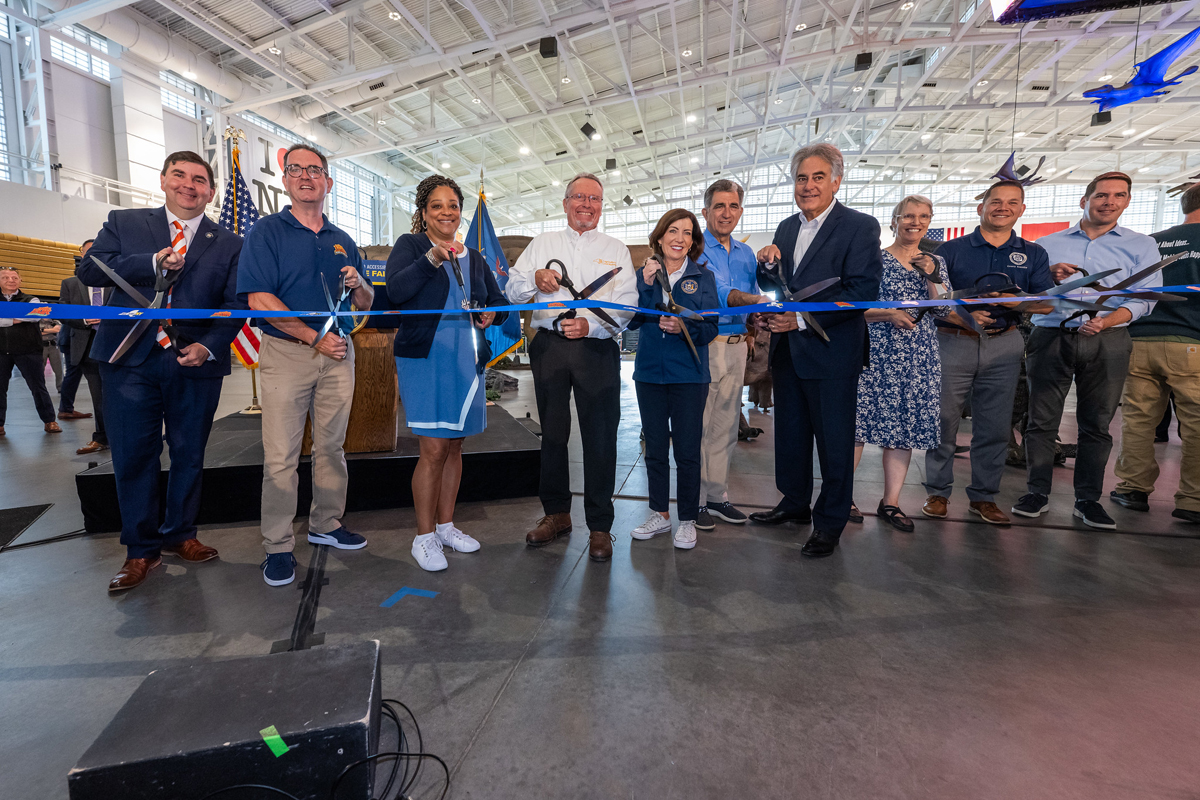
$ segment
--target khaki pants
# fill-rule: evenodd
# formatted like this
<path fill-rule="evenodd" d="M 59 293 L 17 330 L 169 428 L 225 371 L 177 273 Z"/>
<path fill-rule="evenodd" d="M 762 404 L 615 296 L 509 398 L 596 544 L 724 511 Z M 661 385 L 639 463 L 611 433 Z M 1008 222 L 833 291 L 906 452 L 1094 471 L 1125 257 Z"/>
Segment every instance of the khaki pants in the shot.
<path fill-rule="evenodd" d="M 1155 429 L 1163 417 L 1170 393 L 1174 392 L 1182 444 L 1179 485 L 1174 504 L 1180 509 L 1200 512 L 1200 345 L 1172 342 L 1151 342 L 1134 339 L 1128 377 L 1125 382 L 1122 403 L 1122 442 L 1115 473 L 1120 480 L 1116 490 L 1123 492 L 1134 490 L 1152 494 L 1159 474 L 1154 448 Z"/>
<path fill-rule="evenodd" d="M 701 504 L 728 502 L 727 482 L 729 465 L 733 450 L 737 442 L 743 383 L 747 357 L 747 345 L 745 337 L 735 345 L 715 340 L 708 345 L 710 377 L 707 401 L 704 409 L 701 460 Z"/>
<path fill-rule="evenodd" d="M 297 510 L 298 477 L 297 473 L 306 418 L 311 414 L 313 425 L 312 472 L 313 499 L 309 519 L 309 532 L 327 533 L 338 528 L 345 508 L 348 474 L 343 448 L 354 390 L 354 348 L 350 343 L 345 361 L 334 360 L 307 346 L 265 334 L 262 338 L 259 369 L 264 457 L 261 521 L 264 548 L 268 554 L 293 551 L 294 547 L 293 521 Z"/>

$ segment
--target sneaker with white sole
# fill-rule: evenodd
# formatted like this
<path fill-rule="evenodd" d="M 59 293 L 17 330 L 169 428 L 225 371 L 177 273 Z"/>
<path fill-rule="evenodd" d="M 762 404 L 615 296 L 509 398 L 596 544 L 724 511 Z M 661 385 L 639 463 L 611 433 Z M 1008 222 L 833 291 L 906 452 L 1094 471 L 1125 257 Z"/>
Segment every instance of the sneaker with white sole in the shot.
<path fill-rule="evenodd" d="M 479 551 L 481 547 L 479 542 L 456 527 L 451 526 L 448 532 L 444 532 L 439 525 L 435 530 L 435 535 L 444 547 L 448 547 L 455 552 L 466 553 Z"/>
<path fill-rule="evenodd" d="M 695 548 L 697 541 L 697 535 L 695 521 L 681 521 L 673 537 L 673 543 L 675 548 L 689 550 Z"/>
<path fill-rule="evenodd" d="M 290 584 L 295 579 L 295 558 L 291 552 L 269 554 L 260 567 L 263 571 L 264 581 L 270 586 L 280 586 Z"/>
<path fill-rule="evenodd" d="M 331 546 L 337 549 L 354 550 L 365 548 L 367 544 L 365 537 L 351 532 L 340 526 L 338 528 L 327 533 L 317 533 L 310 531 L 306 537 L 311 544 Z"/>
<path fill-rule="evenodd" d="M 713 518 L 709 513 L 707 507 L 699 507 L 696 523 L 698 529 L 707 531 L 715 529 L 716 524 Z"/>
<path fill-rule="evenodd" d="M 412 555 L 422 569 L 432 572 L 446 570 L 448 567 L 448 563 L 444 555 L 442 542 L 435 534 L 428 534 L 415 537 L 412 547 Z"/>
<path fill-rule="evenodd" d="M 1087 525 L 1094 528 L 1114 530 L 1117 524 L 1097 501 L 1076 500 L 1073 511 L 1073 516 L 1080 519 Z"/>
<path fill-rule="evenodd" d="M 745 514 L 728 502 L 713 503 L 709 502 L 706 507 L 710 514 L 728 523 L 735 524 L 745 524 L 748 518 Z"/>
<path fill-rule="evenodd" d="M 631 532 L 631 537 L 638 540 L 648 540 L 661 533 L 668 533 L 672 530 L 670 520 L 665 518 L 660 512 L 652 511 L 646 521 Z"/>
<path fill-rule="evenodd" d="M 1029 518 L 1036 518 L 1045 513 L 1049 510 L 1048 496 L 1038 493 L 1031 493 L 1024 494 L 1011 509 L 1012 513 Z"/>

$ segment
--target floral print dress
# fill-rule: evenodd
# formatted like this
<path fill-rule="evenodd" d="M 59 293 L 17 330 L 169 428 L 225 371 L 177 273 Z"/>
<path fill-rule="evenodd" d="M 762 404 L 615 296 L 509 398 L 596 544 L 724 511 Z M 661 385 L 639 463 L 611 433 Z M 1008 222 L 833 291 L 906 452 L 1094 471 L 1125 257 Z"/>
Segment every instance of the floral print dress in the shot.
<path fill-rule="evenodd" d="M 940 440 L 940 402 L 941 368 L 934 316 L 947 316 L 949 306 L 931 308 L 914 330 L 900 330 L 890 322 L 869 322 L 870 363 L 860 376 L 857 403 L 856 440 L 886 448 L 927 450 L 937 448 Z M 906 268 L 893 254 L 884 249 L 879 301 L 929 300 L 927 280 L 921 273 Z M 951 291 L 944 259 L 934 255 L 943 283 L 939 290 L 943 293 Z M 914 319 L 918 310 L 905 310 Z"/>

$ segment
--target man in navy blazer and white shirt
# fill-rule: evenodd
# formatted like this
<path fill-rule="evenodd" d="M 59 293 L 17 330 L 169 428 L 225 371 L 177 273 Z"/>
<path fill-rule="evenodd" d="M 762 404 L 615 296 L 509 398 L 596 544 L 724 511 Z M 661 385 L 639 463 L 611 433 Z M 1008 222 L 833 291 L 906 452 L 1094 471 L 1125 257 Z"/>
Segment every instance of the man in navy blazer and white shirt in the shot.
<path fill-rule="evenodd" d="M 111 448 L 122 522 L 121 542 L 127 546 L 127 561 L 109 584 L 109 592 L 121 592 L 141 584 L 164 552 L 194 563 L 217 558 L 217 551 L 196 541 L 196 524 L 205 448 L 220 395 L 223 376 L 230 374 L 230 345 L 240 329 L 240 319 L 177 320 L 174 327 L 180 337 L 181 355 L 159 343 L 159 326 L 151 324 L 127 352 L 109 363 L 137 322 L 102 319 L 93 341 L 90 356 L 100 362 L 104 390 L 105 422 Z M 208 221 L 203 212 L 216 193 L 212 168 L 197 154 L 183 150 L 167 156 L 159 181 L 166 196 L 165 208 L 113 210 L 87 255 L 97 257 L 147 297 L 154 298 L 158 259 L 164 271 L 182 270 L 170 293 L 170 308 L 237 309 L 236 278 L 242 238 Z M 170 456 L 164 522 L 159 524 L 159 477 L 164 423 Z M 108 287 L 115 284 L 89 257 L 84 259 L 77 273 L 84 285 Z M 120 288 L 113 289 L 108 306 L 141 307 Z"/>
<path fill-rule="evenodd" d="M 752 514 L 749 519 L 759 524 L 777 524 L 791 520 L 814 525 L 813 533 L 800 552 L 807 557 L 831 556 L 849 517 L 853 491 L 853 458 L 858 381 L 869 347 L 863 311 L 839 311 L 813 314 L 828 336 L 828 342 L 814 333 L 796 312 L 764 315 L 771 334 L 770 353 L 776 405 L 775 422 L 776 484 L 784 499 L 771 511 Z M 781 222 L 772 243 L 758 252 L 760 287 L 783 283 L 792 293 L 831 277 L 841 281 L 809 300 L 820 301 L 876 301 L 882 274 L 879 222 L 872 217 L 850 209 L 834 200 L 845 169 L 841 152 L 830 144 L 817 144 L 800 148 L 791 159 L 795 201 L 801 212 Z M 815 504 L 810 506 L 814 482 L 812 454 L 814 440 L 821 468 L 822 488 Z"/>

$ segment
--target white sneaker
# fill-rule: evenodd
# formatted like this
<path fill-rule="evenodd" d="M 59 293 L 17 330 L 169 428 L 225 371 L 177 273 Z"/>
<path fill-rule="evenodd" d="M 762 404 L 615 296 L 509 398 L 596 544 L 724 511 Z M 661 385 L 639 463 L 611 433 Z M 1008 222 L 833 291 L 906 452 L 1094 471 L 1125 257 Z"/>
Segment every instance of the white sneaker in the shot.
<path fill-rule="evenodd" d="M 696 525 L 694 521 L 681 521 L 678 528 L 675 533 L 673 539 L 674 546 L 679 549 L 692 549 L 696 546 L 697 538 Z"/>
<path fill-rule="evenodd" d="M 661 533 L 668 533 L 672 530 L 670 520 L 665 518 L 660 512 L 652 511 L 646 521 L 631 532 L 631 537 L 638 540 L 647 540 Z"/>
<path fill-rule="evenodd" d="M 451 527 L 448 532 L 443 532 L 440 528 L 435 528 L 436 537 L 444 547 L 449 547 L 452 551 L 465 553 L 480 551 L 481 546 L 479 542 L 456 527 Z"/>
<path fill-rule="evenodd" d="M 448 563 L 443 553 L 443 545 L 437 536 L 430 534 L 415 537 L 412 548 L 412 555 L 422 569 L 433 572 L 447 569 Z"/>

